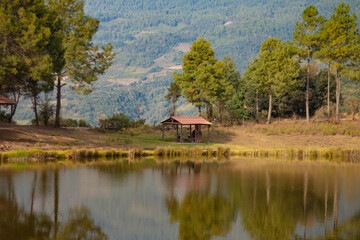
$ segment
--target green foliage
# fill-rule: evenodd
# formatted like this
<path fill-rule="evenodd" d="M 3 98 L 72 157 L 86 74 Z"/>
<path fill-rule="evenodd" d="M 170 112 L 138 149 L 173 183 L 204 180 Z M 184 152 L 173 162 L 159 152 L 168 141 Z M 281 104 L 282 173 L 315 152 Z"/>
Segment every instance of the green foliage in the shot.
<path fill-rule="evenodd" d="M 64 119 L 61 124 L 62 126 L 67 127 L 77 127 L 78 125 L 78 123 L 76 119 Z"/>
<path fill-rule="evenodd" d="M 123 130 L 130 127 L 137 128 L 144 125 L 145 123 L 145 119 L 137 119 L 131 120 L 129 116 L 128 116 L 124 113 L 116 113 L 118 114 L 113 114 L 113 116 L 102 119 L 99 119 L 99 121 L 100 129 L 119 130 Z"/>
<path fill-rule="evenodd" d="M 174 82 L 173 81 L 167 89 L 168 92 L 166 96 L 165 94 L 165 99 L 171 103 L 170 112 L 170 116 L 174 116 L 176 111 L 176 103 L 179 98 L 179 97 L 183 96 L 181 94 L 181 90 L 179 86 Z"/>
<path fill-rule="evenodd" d="M 299 47 L 297 50 L 299 56 L 307 61 L 307 71 L 306 94 L 306 118 L 309 123 L 310 118 L 309 107 L 309 92 L 310 70 L 310 62 L 312 58 L 314 53 L 318 48 L 321 45 L 320 40 L 319 28 L 324 21 L 324 17 L 318 15 L 318 11 L 315 7 L 311 5 L 305 9 L 302 16 L 303 20 L 301 23 L 299 22 L 296 23 L 296 27 L 294 33 L 294 41 L 296 46 Z"/>
<path fill-rule="evenodd" d="M 197 106 L 200 114 L 202 105 L 206 104 L 208 119 L 212 118 L 212 105 L 215 104 L 218 109 L 220 122 L 222 119 L 226 103 L 233 97 L 235 91 L 233 86 L 237 84 L 240 75 L 236 70 L 235 64 L 231 58 L 227 56 L 221 61 L 216 60 L 214 51 L 211 48 L 211 43 L 201 38 L 194 42 L 189 53 L 184 55 L 182 68 L 184 73 L 180 74 L 175 71 L 173 75 L 176 84 L 182 89 L 182 93 L 186 98 L 190 102 Z"/>
<path fill-rule="evenodd" d="M 96 125 L 99 118 L 104 115 L 110 115 L 114 112 L 124 112 L 135 119 L 140 105 L 141 117 L 146 118 L 148 123 L 152 124 L 161 120 L 167 115 L 168 104 L 165 100 L 166 90 L 171 81 L 171 76 L 166 75 L 167 67 L 181 64 L 181 56 L 188 50 L 179 48 L 184 43 L 189 44 L 201 36 L 210 41 L 218 59 L 228 55 L 233 59 L 239 70 L 244 70 L 256 55 L 262 42 L 270 36 L 274 36 L 283 40 L 292 40 L 295 23 L 301 21 L 301 13 L 308 4 L 303 1 L 298 2 L 290 1 L 285 2 L 256 0 L 242 2 L 240 8 L 238 1 L 230 0 L 215 0 L 210 4 L 205 1 L 171 1 L 158 0 L 150 2 L 122 1 L 87 0 L 84 6 L 86 15 L 101 20 L 98 31 L 93 37 L 93 43 L 102 46 L 111 41 L 117 54 L 113 65 L 98 83 L 94 82 L 90 88 L 96 87 L 90 96 L 80 97 L 75 96 L 68 85 L 64 87 L 62 93 L 64 98 L 62 116 L 72 118 L 84 118 L 92 125 Z M 333 8 L 341 2 L 340 0 L 332 1 L 321 0 L 313 3 L 320 13 L 329 17 Z M 33 116 L 26 102 L 21 102 L 16 119 L 31 119 Z M 178 114 L 195 115 L 195 109 L 181 99 L 178 103 Z M 111 83 L 109 79 L 121 82 L 124 78 L 147 79 L 155 80 L 141 82 L 127 86 Z M 360 1 L 348 0 L 345 2 L 351 6 L 351 13 L 359 14 Z M 63 43 L 52 40 L 49 45 L 49 50 L 55 57 L 57 48 Z M 259 91 L 259 104 L 261 110 L 268 103 L 263 94 Z M 245 102 L 248 102 L 248 95 L 255 96 L 255 88 L 250 91 L 245 91 Z M 282 115 L 276 109 L 275 98 L 273 115 Z M 354 70 L 358 69 L 356 62 L 352 62 Z M 159 61 L 164 59 L 168 60 L 164 65 Z M 51 17 L 56 18 L 58 14 L 52 14 Z M 246 103 L 247 108 L 254 106 Z M 310 99 L 310 113 L 312 104 Z M 299 98 L 305 96 L 301 94 Z M 353 70 L 352 74 L 356 76 Z"/>
<path fill-rule="evenodd" d="M 90 125 L 85 121 L 87 120 L 81 119 L 78 121 L 78 126 L 81 127 L 90 127 Z"/>
<path fill-rule="evenodd" d="M 319 29 L 321 25 L 325 22 L 324 16 L 318 16 L 318 10 L 312 4 L 310 6 L 304 9 L 302 17 L 303 22 L 296 22 L 296 27 L 293 36 L 295 45 L 299 47 L 298 53 L 302 58 L 306 59 L 310 59 L 319 46 L 320 44 L 320 40 Z"/>
<path fill-rule="evenodd" d="M 8 122 L 9 116 L 10 118 L 10 114 L 5 112 L 6 111 L 0 111 L 0 122 Z"/>
<path fill-rule="evenodd" d="M 322 43 L 321 47 L 317 54 L 323 61 L 328 63 L 331 66 L 335 67 L 337 73 L 336 78 L 337 85 L 336 92 L 336 120 L 339 121 L 341 82 L 341 72 L 347 64 L 348 65 L 353 61 L 359 61 L 359 57 L 360 39 L 357 27 L 357 18 L 355 14 L 350 14 L 350 6 L 342 2 L 338 7 L 334 8 L 335 13 L 331 15 L 329 20 L 325 22 L 320 32 Z"/>
<path fill-rule="evenodd" d="M 99 124 L 100 128 L 107 129 L 111 129 L 122 130 L 126 128 L 130 127 L 130 123 L 131 121 L 130 117 L 126 116 L 125 113 L 118 113 L 112 115 L 114 116 L 103 119 L 99 119 Z"/>
<path fill-rule="evenodd" d="M 51 103 L 50 105 L 50 101 L 47 95 L 45 95 L 44 100 L 40 103 L 39 108 L 40 108 L 39 113 L 40 121 L 42 121 L 43 125 L 47 126 L 50 119 L 53 117 L 54 113 L 54 107 Z"/>
<path fill-rule="evenodd" d="M 183 63 L 182 67 L 183 73 L 181 74 L 174 72 L 173 77 L 176 84 L 182 89 L 182 93 L 186 98 L 190 102 L 199 107 L 206 102 L 212 102 L 211 96 L 213 95 L 214 87 L 213 83 L 214 79 L 208 79 L 212 76 L 211 71 L 214 69 L 210 69 L 215 62 L 215 52 L 212 50 L 210 41 L 204 40 L 201 36 L 197 41 L 193 42 L 189 52 L 183 56 Z"/>
<path fill-rule="evenodd" d="M 56 90 L 57 88 L 57 100 L 55 120 L 55 126 L 60 127 L 61 90 L 64 85 L 62 82 L 64 76 L 67 76 L 72 83 L 71 88 L 81 94 L 89 94 L 93 89 L 93 82 L 97 80 L 97 76 L 104 73 L 107 68 L 112 64 L 112 60 L 114 56 L 112 52 L 112 45 L 109 43 L 102 47 L 93 44 L 92 40 L 93 36 L 98 30 L 99 20 L 84 14 L 84 0 L 68 0 L 61 2 L 52 0 L 48 2 L 49 9 L 52 13 L 52 18 L 50 22 L 51 26 L 51 42 L 49 46 L 49 50 L 51 54 L 53 65 L 53 72 L 57 79 Z"/>
<path fill-rule="evenodd" d="M 0 55 L 0 92 L 10 94 L 16 102 L 23 91 L 29 95 L 37 97 L 38 93 L 42 90 L 42 84 L 48 85 L 52 81 L 51 70 L 51 60 L 50 56 L 46 51 L 46 46 L 50 39 L 50 30 L 47 25 L 47 20 L 49 13 L 43 0 L 27 1 L 14 1 L 6 0 L 1 2 L 0 9 L 0 45 L 1 50 Z M 16 106 L 11 106 L 10 121 L 16 110 Z"/>
<path fill-rule="evenodd" d="M 268 115 L 267 122 L 270 123 L 271 116 L 272 110 L 272 95 L 278 96 L 292 88 L 296 82 L 296 78 L 298 75 L 299 69 L 299 65 L 297 61 L 294 57 L 294 49 L 287 43 L 282 42 L 280 39 L 270 38 L 264 41 L 260 49 L 259 58 L 260 63 L 259 65 L 261 73 L 264 73 L 260 79 L 260 84 L 263 89 L 268 92 L 269 96 L 269 102 Z"/>

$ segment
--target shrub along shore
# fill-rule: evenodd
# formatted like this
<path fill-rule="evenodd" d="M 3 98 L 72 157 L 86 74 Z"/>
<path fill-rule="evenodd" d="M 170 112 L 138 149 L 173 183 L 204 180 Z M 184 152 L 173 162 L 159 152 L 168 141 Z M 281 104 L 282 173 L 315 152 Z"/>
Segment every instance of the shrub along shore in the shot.
<path fill-rule="evenodd" d="M 77 162 L 86 161 L 107 160 L 128 159 L 132 160 L 141 159 L 147 157 L 151 157 L 161 161 L 170 161 L 174 160 L 187 161 L 222 160 L 228 160 L 232 158 L 263 159 L 298 160 L 311 160 L 315 161 L 320 160 L 331 161 L 360 162 L 360 149 L 345 149 L 339 148 L 317 149 L 295 149 L 291 148 L 285 149 L 247 149 L 231 151 L 230 148 L 225 148 L 219 147 L 215 149 L 208 147 L 179 148 L 167 147 L 159 147 L 153 150 L 144 150 L 137 148 L 104 151 L 100 150 L 90 150 L 86 149 L 82 150 L 46 151 L 37 149 L 13 151 L 0 153 L 0 164 L 5 164 L 11 162 L 30 162 L 69 161 Z"/>

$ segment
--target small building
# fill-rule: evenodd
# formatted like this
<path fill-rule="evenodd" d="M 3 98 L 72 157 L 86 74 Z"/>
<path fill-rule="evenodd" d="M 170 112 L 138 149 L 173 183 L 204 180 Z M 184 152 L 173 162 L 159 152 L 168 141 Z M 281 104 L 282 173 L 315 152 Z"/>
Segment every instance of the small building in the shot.
<path fill-rule="evenodd" d="M 4 96 L 0 95 L 0 106 L 3 105 L 7 105 L 5 106 L 10 105 L 17 105 L 17 103 L 13 101 L 12 101 Z"/>
<path fill-rule="evenodd" d="M 187 135 L 186 142 L 194 143 L 198 143 L 202 141 L 202 126 L 207 126 L 208 130 L 208 141 L 209 143 L 210 133 L 210 127 L 212 124 L 201 116 L 171 116 L 171 117 L 161 122 L 162 126 L 162 138 L 164 141 L 164 135 L 165 125 L 171 125 L 176 126 L 176 135 L 177 142 L 181 142 L 181 143 L 185 142 L 184 136 L 183 133 L 183 126 L 187 126 L 189 131 L 189 132 L 185 131 Z M 180 127 L 180 134 L 179 131 L 179 125 Z"/>

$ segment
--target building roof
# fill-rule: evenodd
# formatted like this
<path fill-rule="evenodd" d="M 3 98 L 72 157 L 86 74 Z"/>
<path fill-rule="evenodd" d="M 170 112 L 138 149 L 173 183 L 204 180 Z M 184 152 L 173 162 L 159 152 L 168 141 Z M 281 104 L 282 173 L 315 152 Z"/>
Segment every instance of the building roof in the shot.
<path fill-rule="evenodd" d="M 0 105 L 17 105 L 17 103 L 13 101 L 12 101 L 9 99 L 5 97 L 0 95 Z"/>
<path fill-rule="evenodd" d="M 212 125 L 211 123 L 202 117 L 200 116 L 173 116 L 169 118 L 161 122 L 161 123 L 166 124 L 185 125 Z"/>

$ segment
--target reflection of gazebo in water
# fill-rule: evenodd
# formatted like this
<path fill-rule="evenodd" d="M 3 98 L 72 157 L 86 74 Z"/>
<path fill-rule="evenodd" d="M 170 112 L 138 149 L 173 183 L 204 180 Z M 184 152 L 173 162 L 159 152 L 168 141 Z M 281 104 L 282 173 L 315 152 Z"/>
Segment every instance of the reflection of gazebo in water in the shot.
<path fill-rule="evenodd" d="M 202 138 L 202 134 L 201 127 L 202 125 L 208 127 L 208 140 L 209 142 L 210 132 L 210 127 L 212 124 L 201 116 L 192 116 L 194 117 L 186 116 L 173 116 L 161 122 L 163 126 L 162 129 L 162 138 L 164 141 L 164 129 L 165 125 L 176 125 L 177 141 L 178 142 L 184 142 L 183 133 L 183 126 L 189 126 L 189 132 L 187 136 L 187 142 L 197 143 L 201 142 Z M 179 133 L 179 124 L 180 126 L 180 136 Z M 194 126 L 194 129 L 192 129 L 192 126 Z"/>

